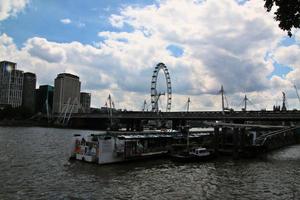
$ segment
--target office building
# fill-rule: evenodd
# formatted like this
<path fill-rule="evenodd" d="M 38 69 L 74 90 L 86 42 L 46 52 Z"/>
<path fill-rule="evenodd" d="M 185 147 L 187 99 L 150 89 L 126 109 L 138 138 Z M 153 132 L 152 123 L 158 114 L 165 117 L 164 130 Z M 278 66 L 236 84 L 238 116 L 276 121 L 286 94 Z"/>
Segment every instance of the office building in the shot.
<path fill-rule="evenodd" d="M 80 97 L 81 111 L 84 113 L 89 113 L 90 111 L 91 98 L 91 94 L 90 93 L 82 92 L 80 93 Z"/>
<path fill-rule="evenodd" d="M 38 87 L 40 88 L 36 90 L 36 112 L 39 112 L 44 114 L 48 114 L 52 113 L 53 103 L 53 95 L 54 87 L 49 85 L 42 85 Z"/>
<path fill-rule="evenodd" d="M 36 76 L 34 73 L 26 72 L 23 76 L 23 85 L 22 102 L 22 106 L 32 113 L 36 112 L 35 111 L 36 90 Z"/>
<path fill-rule="evenodd" d="M 1 61 L 0 64 L 0 105 L 3 106 L 11 105 L 13 107 L 18 107 L 22 105 L 22 100 L 23 80 L 23 71 L 15 69 L 17 64 L 9 61 Z"/>
<path fill-rule="evenodd" d="M 79 80 L 79 77 L 68 73 L 60 73 L 62 74 L 58 74 L 55 80 L 54 86 L 53 107 L 53 112 L 56 113 L 77 113 L 80 106 L 80 88 L 81 84 Z"/>

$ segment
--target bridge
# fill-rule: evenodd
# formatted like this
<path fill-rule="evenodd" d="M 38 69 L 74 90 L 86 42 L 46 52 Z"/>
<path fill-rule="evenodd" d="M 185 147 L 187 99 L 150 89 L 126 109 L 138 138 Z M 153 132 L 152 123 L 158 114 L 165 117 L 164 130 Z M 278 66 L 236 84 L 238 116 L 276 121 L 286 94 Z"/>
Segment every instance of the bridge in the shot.
<path fill-rule="evenodd" d="M 271 122 L 296 122 L 300 121 L 300 111 L 224 111 L 226 112 L 218 111 L 208 111 L 186 112 L 154 112 L 132 111 L 118 112 L 114 111 L 111 115 L 106 112 L 100 113 L 78 114 L 73 114 L 70 119 L 69 123 L 71 127 L 78 128 L 84 128 L 89 127 L 97 129 L 101 128 L 105 128 L 112 121 L 117 121 L 120 123 L 129 125 L 131 130 L 136 129 L 131 127 L 139 126 L 143 121 L 156 120 L 173 121 L 173 128 L 180 125 L 185 125 L 187 121 L 230 121 L 235 123 L 256 122 L 260 121 Z"/>
<path fill-rule="evenodd" d="M 159 119 L 172 120 L 180 119 L 185 120 L 201 120 L 199 121 L 206 120 L 233 120 L 256 121 L 300 121 L 300 111 L 228 111 L 224 112 L 220 111 L 207 111 L 185 112 L 153 112 L 131 111 L 127 111 L 123 112 L 114 112 L 111 116 L 107 113 L 72 114 L 71 119 L 85 119 L 83 118 L 90 119 L 88 118 L 105 119 L 111 118 L 116 119 L 130 119 L 153 120 Z"/>

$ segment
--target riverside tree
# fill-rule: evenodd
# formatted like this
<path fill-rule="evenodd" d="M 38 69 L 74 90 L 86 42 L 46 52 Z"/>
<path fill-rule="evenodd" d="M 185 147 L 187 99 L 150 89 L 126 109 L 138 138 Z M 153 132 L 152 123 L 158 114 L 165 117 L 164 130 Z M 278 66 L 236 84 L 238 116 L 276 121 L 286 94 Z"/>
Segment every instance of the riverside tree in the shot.
<path fill-rule="evenodd" d="M 275 20 L 279 22 L 279 26 L 282 30 L 287 31 L 289 36 L 293 36 L 291 32 L 292 28 L 299 28 L 300 26 L 300 0 L 263 0 L 265 1 L 265 5 L 264 5 L 269 13 L 272 9 L 274 5 L 275 5 L 277 9 L 275 12 Z"/>

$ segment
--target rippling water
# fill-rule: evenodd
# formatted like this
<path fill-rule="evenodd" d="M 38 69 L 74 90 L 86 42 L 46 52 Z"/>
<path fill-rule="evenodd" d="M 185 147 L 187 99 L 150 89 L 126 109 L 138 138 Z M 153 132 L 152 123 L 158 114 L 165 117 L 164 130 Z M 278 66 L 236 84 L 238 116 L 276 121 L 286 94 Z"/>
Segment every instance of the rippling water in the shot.
<path fill-rule="evenodd" d="M 46 128 L 6 128 L 0 127 L 0 199 L 132 199 L 262 199 L 300 199 L 300 145 L 285 148 L 258 159 L 236 161 L 226 158 L 222 158 L 211 162 L 187 164 L 177 164 L 167 160 L 156 160 L 100 166 L 95 164 L 68 161 L 70 141 L 74 133 L 91 133 L 87 131 Z"/>

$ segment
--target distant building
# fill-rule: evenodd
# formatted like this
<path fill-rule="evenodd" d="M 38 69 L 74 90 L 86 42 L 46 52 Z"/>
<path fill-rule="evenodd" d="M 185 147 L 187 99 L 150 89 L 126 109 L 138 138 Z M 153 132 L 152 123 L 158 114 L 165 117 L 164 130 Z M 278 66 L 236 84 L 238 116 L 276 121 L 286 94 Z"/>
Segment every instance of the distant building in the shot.
<path fill-rule="evenodd" d="M 40 112 L 46 114 L 52 113 L 53 103 L 53 95 L 54 87 L 49 85 L 42 85 L 38 87 L 40 88 L 36 90 L 36 112 Z"/>
<path fill-rule="evenodd" d="M 89 113 L 90 111 L 91 98 L 91 94 L 90 93 L 82 92 L 80 94 L 80 100 L 81 108 L 83 113 Z"/>
<path fill-rule="evenodd" d="M 5 105 L 10 105 L 13 107 L 18 107 L 22 105 L 22 100 L 23 80 L 23 71 L 15 69 L 17 64 L 9 61 L 1 61 L 0 64 L 0 103 L 2 106 Z"/>
<path fill-rule="evenodd" d="M 54 88 L 53 105 L 53 112 L 56 113 L 60 113 L 64 112 L 71 113 L 69 112 L 76 113 L 77 113 L 80 105 L 80 88 L 81 84 L 79 80 L 79 77 L 68 73 L 60 73 L 62 74 L 58 74 L 56 79 L 55 80 Z"/>
<path fill-rule="evenodd" d="M 35 111 L 36 90 L 36 76 L 34 73 L 26 72 L 25 74 L 24 72 L 23 82 L 23 86 L 22 101 L 22 105 L 23 107 L 28 109 L 31 113 L 34 113 Z"/>

